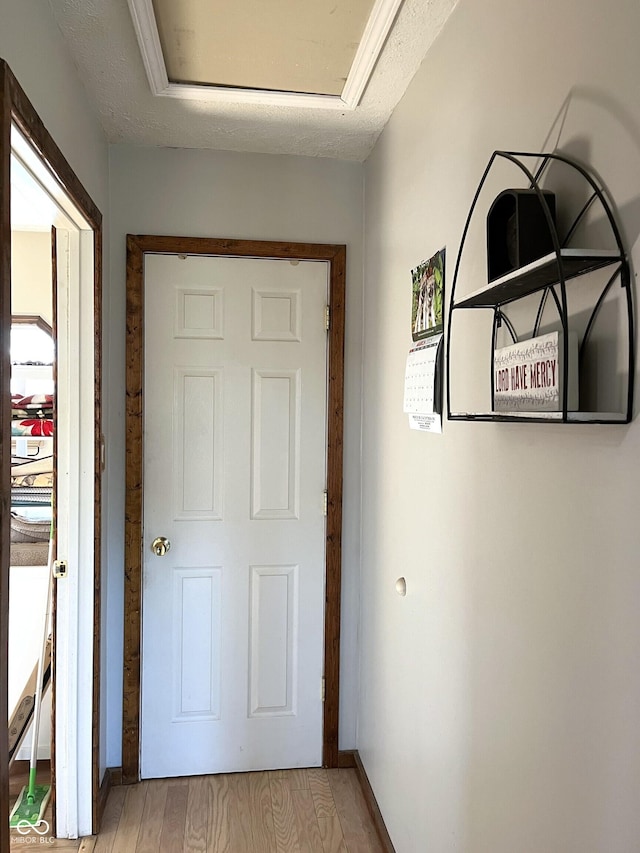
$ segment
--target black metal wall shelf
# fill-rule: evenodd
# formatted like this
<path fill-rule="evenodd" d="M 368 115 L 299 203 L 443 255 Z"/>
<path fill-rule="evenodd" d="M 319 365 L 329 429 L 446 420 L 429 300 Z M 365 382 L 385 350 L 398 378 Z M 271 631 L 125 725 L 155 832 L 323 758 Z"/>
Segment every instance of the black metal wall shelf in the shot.
<path fill-rule="evenodd" d="M 561 154 L 495 151 L 491 157 L 476 191 L 464 228 L 455 267 L 449 311 L 449 333 L 447 365 L 447 408 L 449 420 L 545 423 L 629 423 L 633 416 L 634 373 L 635 369 L 633 305 L 629 264 L 618 227 L 603 189 L 583 165 Z M 532 337 L 537 336 L 547 298 L 551 297 L 556 307 L 562 332 L 563 368 L 562 407 L 560 411 L 469 412 L 463 411 L 451 412 L 451 355 L 454 344 L 454 312 L 461 309 L 488 309 L 493 311 L 493 327 L 490 352 L 491 394 L 493 399 L 493 358 L 498 330 L 504 321 L 515 344 L 517 339 L 511 323 L 503 312 L 503 307 L 536 293 L 540 293 L 540 303 L 535 321 L 532 325 Z M 518 168 L 540 200 L 549 229 L 554 251 L 493 281 L 458 299 L 456 294 L 461 261 L 471 221 L 489 173 L 497 160 L 510 161 Z M 619 280 L 626 308 L 626 362 L 627 366 L 625 411 L 568 411 L 568 377 L 570 316 L 568 311 L 567 282 L 611 266 L 612 271 L 593 306 L 580 343 L 579 354 L 581 369 L 586 346 L 603 303 L 615 281 Z M 541 182 L 550 163 L 561 164 L 577 173 L 587 184 L 589 196 L 561 240 L 553 217 L 545 200 Z M 615 249 L 574 248 L 568 245 L 594 202 L 599 204 L 616 245 Z M 524 161 L 533 159 L 539 163 L 535 172 L 528 168 Z"/>

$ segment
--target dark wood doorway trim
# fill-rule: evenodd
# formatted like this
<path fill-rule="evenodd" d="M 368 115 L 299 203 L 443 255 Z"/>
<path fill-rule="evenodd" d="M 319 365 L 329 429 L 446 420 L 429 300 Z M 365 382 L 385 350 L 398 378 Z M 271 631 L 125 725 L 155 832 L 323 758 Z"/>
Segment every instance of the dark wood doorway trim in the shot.
<path fill-rule="evenodd" d="M 139 781 L 142 569 L 143 509 L 143 385 L 144 363 L 144 257 L 146 253 L 175 254 L 324 261 L 329 265 L 329 294 L 331 310 L 328 350 L 328 440 L 327 472 L 328 508 L 326 529 L 325 694 L 323 729 L 323 764 L 328 767 L 339 767 L 338 742 L 340 622 L 343 437 L 343 395 L 346 246 L 338 245 L 156 236 L 127 235 L 127 244 L 126 475 L 125 532 L 125 586 L 122 774 L 125 784 Z"/>
<path fill-rule="evenodd" d="M 0 352 L 0 680 L 0 851 L 8 850 L 10 845 L 8 816 L 9 812 L 7 710 L 9 579 L 11 431 L 9 332 L 11 324 L 11 123 L 17 126 L 90 225 L 94 233 L 95 399 L 94 465 L 95 475 L 94 538 L 94 608 L 92 766 L 93 830 L 98 829 L 100 673 L 101 487 L 101 413 L 102 215 L 46 128 L 6 62 L 0 58 L 0 332 L 3 343 Z"/>

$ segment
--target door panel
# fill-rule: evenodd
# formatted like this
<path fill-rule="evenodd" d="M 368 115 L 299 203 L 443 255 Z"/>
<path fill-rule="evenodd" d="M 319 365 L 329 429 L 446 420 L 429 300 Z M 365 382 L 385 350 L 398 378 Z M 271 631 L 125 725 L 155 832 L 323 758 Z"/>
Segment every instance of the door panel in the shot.
<path fill-rule="evenodd" d="M 328 272 L 326 263 L 195 256 L 147 255 L 145 260 L 144 505 L 141 760 L 142 778 L 320 765 L 322 756 L 322 702 L 325 536 L 323 503 L 326 475 L 326 332 L 324 324 Z M 153 554 L 149 545 L 158 536 L 169 538 L 172 547 L 162 558 Z"/>
<path fill-rule="evenodd" d="M 254 370 L 252 372 L 252 458 L 251 473 L 252 519 L 299 519 L 301 379 L 300 370 L 286 371 Z"/>
<path fill-rule="evenodd" d="M 174 508 L 176 520 L 205 520 L 222 519 L 222 462 L 223 442 L 222 397 L 223 373 L 221 369 L 176 368 L 173 375 L 175 424 L 173 432 L 174 484 Z"/>

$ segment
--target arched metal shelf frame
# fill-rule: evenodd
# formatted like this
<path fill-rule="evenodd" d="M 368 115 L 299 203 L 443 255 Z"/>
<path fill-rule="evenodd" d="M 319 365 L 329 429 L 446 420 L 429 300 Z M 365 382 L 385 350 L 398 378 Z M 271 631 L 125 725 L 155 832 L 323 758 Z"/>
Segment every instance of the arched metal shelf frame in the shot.
<path fill-rule="evenodd" d="M 629 423 L 633 416 L 635 360 L 635 337 L 630 267 L 619 229 L 603 188 L 582 164 L 560 153 L 519 152 L 496 150 L 489 160 L 476 191 L 464 226 L 455 266 L 448 316 L 448 335 L 446 369 L 447 414 L 449 420 L 533 422 Z M 452 349 L 454 311 L 459 309 L 482 308 L 493 310 L 490 361 L 491 389 L 493 398 L 493 357 L 499 328 L 504 323 L 513 341 L 517 342 L 517 335 L 502 306 L 539 291 L 541 296 L 532 336 L 537 335 L 549 293 L 553 298 L 562 328 L 563 372 L 562 410 L 556 413 L 536 412 L 518 414 L 451 412 L 450 354 Z M 522 172 L 539 198 L 552 241 L 553 253 L 488 284 L 456 303 L 456 293 L 460 265 L 470 225 L 484 185 L 495 163 L 500 159 L 510 161 Z M 579 350 L 579 362 L 583 359 L 587 342 L 606 296 L 618 277 L 626 296 L 628 370 L 627 375 L 626 412 L 620 414 L 568 412 L 569 321 L 567 295 L 567 280 L 610 265 L 616 266 L 596 301 L 586 326 Z M 562 163 L 575 170 L 589 184 L 590 194 L 561 240 L 540 184 L 546 170 L 552 162 Z M 596 200 L 600 203 L 610 227 L 617 251 L 591 250 L 570 250 L 568 246 L 578 227 Z M 541 161 L 534 173 L 524 164 L 523 158 Z"/>

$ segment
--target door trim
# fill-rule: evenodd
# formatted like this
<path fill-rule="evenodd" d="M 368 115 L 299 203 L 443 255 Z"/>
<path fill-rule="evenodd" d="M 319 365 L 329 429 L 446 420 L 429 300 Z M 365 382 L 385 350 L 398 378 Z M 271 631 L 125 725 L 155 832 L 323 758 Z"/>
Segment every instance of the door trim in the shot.
<path fill-rule="evenodd" d="M 92 820 L 94 833 L 99 829 L 98 800 L 99 778 L 100 690 L 100 656 L 101 508 L 101 423 L 102 259 L 102 215 L 48 131 L 5 60 L 0 59 L 0 325 L 3 339 L 7 341 L 11 320 L 11 247 L 10 192 L 11 126 L 14 122 L 56 178 L 66 194 L 81 212 L 93 231 L 94 243 L 94 325 L 95 335 L 94 358 L 95 393 L 94 470 L 94 513 L 93 620 L 92 769 Z M 7 714 L 8 625 L 10 486 L 10 441 L 4 439 L 10 435 L 10 368 L 8 348 L 0 356 L 0 427 L 2 438 L 0 445 L 0 748 L 0 850 L 9 849 L 8 739 Z"/>
<path fill-rule="evenodd" d="M 142 598 L 143 478 L 144 284 L 144 255 L 148 253 L 322 261 L 329 265 L 329 296 L 331 319 L 328 335 L 327 464 L 326 582 L 324 656 L 325 698 L 323 713 L 323 766 L 338 767 L 341 563 L 345 297 L 346 246 L 342 245 L 140 235 L 127 235 L 126 423 L 125 575 L 122 771 L 124 784 L 138 783 L 140 770 L 141 612 Z"/>

